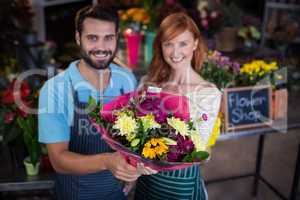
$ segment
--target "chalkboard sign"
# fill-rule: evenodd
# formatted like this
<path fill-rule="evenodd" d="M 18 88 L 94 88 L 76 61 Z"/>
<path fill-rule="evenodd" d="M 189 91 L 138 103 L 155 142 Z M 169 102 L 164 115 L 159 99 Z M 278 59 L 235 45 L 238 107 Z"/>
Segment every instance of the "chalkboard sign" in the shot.
<path fill-rule="evenodd" d="M 271 125 L 272 121 L 271 112 L 272 114 L 271 108 L 272 110 L 271 87 L 269 86 L 254 86 L 252 87 L 228 88 L 224 90 L 224 99 L 225 125 L 226 131 L 239 129 L 256 127 L 260 126 Z"/>

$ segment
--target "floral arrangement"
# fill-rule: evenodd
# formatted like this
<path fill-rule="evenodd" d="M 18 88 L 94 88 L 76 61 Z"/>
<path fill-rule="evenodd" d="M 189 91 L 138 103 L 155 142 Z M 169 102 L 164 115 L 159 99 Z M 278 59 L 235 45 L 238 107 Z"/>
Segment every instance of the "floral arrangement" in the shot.
<path fill-rule="evenodd" d="M 143 25 L 146 25 L 150 23 L 150 17 L 146 10 L 142 8 L 130 8 L 130 9 L 123 11 L 125 10 L 121 10 L 117 13 L 119 13 L 121 29 L 124 30 L 128 29 L 129 27 L 132 31 L 137 32 L 141 31 Z"/>
<path fill-rule="evenodd" d="M 253 85 L 258 84 L 261 80 L 264 84 L 265 82 L 264 78 L 268 78 L 267 81 L 272 83 L 274 79 L 274 72 L 278 70 L 278 66 L 277 62 L 267 62 L 263 60 L 253 60 L 251 61 L 246 63 L 242 65 L 241 69 L 240 67 L 240 72 L 237 78 L 238 80 L 238 85 L 245 86 Z"/>
<path fill-rule="evenodd" d="M 27 81 L 20 82 L 15 78 L 5 90 L 1 92 L 1 98 L 0 117 L 2 122 L 1 125 L 1 131 L 3 135 L 4 142 L 7 143 L 15 140 L 18 136 L 22 136 L 30 157 L 30 162 L 35 165 L 38 161 L 40 156 L 41 151 L 41 147 L 38 142 L 37 129 L 37 122 L 36 115 L 28 113 L 28 109 L 36 108 L 37 100 L 37 92 L 31 89 Z"/>
<path fill-rule="evenodd" d="M 189 116 L 188 107 L 188 101 L 186 97 L 173 95 L 165 93 L 133 92 L 120 96 L 111 102 L 102 107 L 98 105 L 90 115 L 91 119 L 98 130 L 102 134 L 102 138 L 114 149 L 119 151 L 131 160 L 134 165 L 137 162 L 142 162 L 154 169 L 159 170 L 164 170 L 177 169 L 192 165 L 195 162 L 200 162 L 204 161 L 208 158 L 209 154 L 205 151 L 206 147 L 202 145 L 200 135 L 196 130 Z M 200 120 L 207 120 L 207 115 L 203 114 Z M 91 100 L 89 105 L 95 105 L 95 100 Z"/>
<path fill-rule="evenodd" d="M 215 50 L 213 51 L 209 51 L 208 55 L 205 61 L 204 60 L 204 64 L 200 73 L 203 78 L 215 84 L 220 89 L 233 86 L 235 85 L 235 77 L 239 72 L 240 68 L 240 64 L 238 62 L 232 61 L 231 61 L 229 57 L 225 56 L 224 56 L 219 52 Z"/>
<path fill-rule="evenodd" d="M 202 28 L 204 32 L 206 32 L 209 37 L 212 36 L 213 36 L 214 33 L 218 31 L 218 26 L 220 22 L 221 13 L 215 8 L 214 7 L 211 2 L 207 1 L 200 1 L 197 8 L 198 9 L 201 22 L 201 27 L 199 28 Z"/>
<path fill-rule="evenodd" d="M 238 36 L 243 39 L 244 45 L 244 46 L 249 48 L 253 47 L 256 42 L 260 39 L 261 35 L 257 28 L 255 26 L 249 25 L 251 26 L 245 26 L 241 27 L 238 31 Z"/>

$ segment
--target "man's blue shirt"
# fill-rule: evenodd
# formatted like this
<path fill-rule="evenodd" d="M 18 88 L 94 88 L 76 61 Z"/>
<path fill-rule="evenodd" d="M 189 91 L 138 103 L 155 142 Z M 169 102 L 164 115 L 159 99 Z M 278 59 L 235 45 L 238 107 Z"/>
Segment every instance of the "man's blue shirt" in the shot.
<path fill-rule="evenodd" d="M 71 63 L 65 71 L 50 79 L 46 82 L 40 91 L 39 102 L 39 115 L 38 119 L 39 123 L 39 141 L 43 143 L 47 143 L 66 142 L 70 140 L 70 128 L 73 122 L 74 109 L 74 104 L 72 88 L 78 93 L 79 102 L 87 102 L 90 95 L 91 96 L 98 101 L 102 97 L 105 104 L 110 101 L 115 97 L 125 93 L 133 91 L 136 87 L 137 83 L 133 74 L 129 71 L 112 63 L 110 66 L 111 74 L 110 81 L 106 89 L 102 92 L 96 90 L 89 82 L 84 79 L 77 68 L 78 60 Z"/>

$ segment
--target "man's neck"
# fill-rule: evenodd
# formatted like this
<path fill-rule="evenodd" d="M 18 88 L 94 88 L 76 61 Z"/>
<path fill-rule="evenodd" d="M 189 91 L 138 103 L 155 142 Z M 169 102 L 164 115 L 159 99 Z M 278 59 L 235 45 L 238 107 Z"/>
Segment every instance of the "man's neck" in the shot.
<path fill-rule="evenodd" d="M 109 68 L 102 70 L 98 70 L 94 69 L 86 64 L 84 61 L 84 60 L 81 59 L 78 65 L 78 67 L 79 71 L 84 78 L 92 85 L 98 90 L 103 91 L 107 86 L 109 82 L 110 76 L 110 70 Z"/>

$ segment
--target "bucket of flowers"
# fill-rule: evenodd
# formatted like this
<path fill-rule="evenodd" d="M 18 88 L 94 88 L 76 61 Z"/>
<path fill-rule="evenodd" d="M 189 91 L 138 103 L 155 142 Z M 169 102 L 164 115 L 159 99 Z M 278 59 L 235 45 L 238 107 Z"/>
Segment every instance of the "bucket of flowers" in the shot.
<path fill-rule="evenodd" d="M 27 81 L 21 81 L 15 78 L 5 90 L 1 92 L 1 101 L 2 105 L 0 107 L 0 119 L 2 119 L 4 123 L 3 124 L 8 132 L 5 133 L 4 138 L 8 140 L 13 139 L 17 139 L 18 135 L 22 136 L 24 143 L 28 153 L 28 157 L 25 158 L 23 162 L 27 173 L 27 175 L 37 175 L 39 172 L 40 161 L 41 151 L 41 145 L 38 141 L 37 126 L 37 116 L 33 112 L 33 110 L 37 105 L 37 90 L 31 88 Z M 29 112 L 30 109 L 32 112 Z"/>
<path fill-rule="evenodd" d="M 110 146 L 113 149 L 120 152 L 127 160 L 131 164 L 135 166 L 140 162 L 149 167 L 158 171 L 172 170 L 184 168 L 196 164 L 203 164 L 208 160 L 209 154 L 206 150 L 205 146 L 201 144 L 201 137 L 194 127 L 194 123 L 189 117 L 188 99 L 184 96 L 175 95 L 161 92 L 158 93 L 146 91 L 139 91 L 125 94 L 102 106 L 101 104 L 96 105 L 95 99 L 90 98 L 89 105 L 94 108 L 90 115 L 90 119 L 102 137 Z M 207 116 L 203 115 L 203 119 L 198 120 L 205 120 Z"/>

